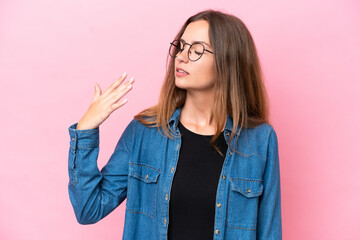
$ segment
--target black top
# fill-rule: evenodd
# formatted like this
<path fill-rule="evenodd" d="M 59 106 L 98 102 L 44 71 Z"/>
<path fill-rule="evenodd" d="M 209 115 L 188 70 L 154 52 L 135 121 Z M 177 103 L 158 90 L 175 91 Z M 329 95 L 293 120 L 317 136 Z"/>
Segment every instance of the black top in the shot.
<path fill-rule="evenodd" d="M 190 240 L 194 239 L 199 240 L 208 240 L 213 239 L 216 201 L 216 195 L 218 183 L 227 149 L 227 145 L 224 136 L 223 131 L 216 140 L 216 144 L 224 155 L 222 156 L 210 145 L 210 141 L 213 135 L 202 135 L 192 132 L 184 127 L 179 120 L 179 128 L 182 138 L 182 142 L 177 167 L 172 184 L 170 199 L 170 210 L 169 215 L 168 240 Z"/>

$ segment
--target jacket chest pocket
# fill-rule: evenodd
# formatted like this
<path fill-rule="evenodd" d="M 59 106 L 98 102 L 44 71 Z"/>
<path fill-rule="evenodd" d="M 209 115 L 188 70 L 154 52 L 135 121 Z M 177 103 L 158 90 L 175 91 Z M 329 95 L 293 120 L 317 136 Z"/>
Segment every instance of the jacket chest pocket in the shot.
<path fill-rule="evenodd" d="M 230 228 L 250 230 L 256 230 L 258 208 L 259 198 L 262 194 L 263 190 L 263 185 L 262 180 L 256 179 L 234 178 L 230 178 L 230 186 L 228 207 L 227 214 L 227 224 Z"/>
<path fill-rule="evenodd" d="M 127 206 L 128 211 L 135 213 L 140 213 L 148 215 L 153 218 L 156 212 L 156 205 L 158 186 L 158 179 L 161 171 L 149 165 L 130 163 L 129 168 L 129 175 L 126 208 Z"/>

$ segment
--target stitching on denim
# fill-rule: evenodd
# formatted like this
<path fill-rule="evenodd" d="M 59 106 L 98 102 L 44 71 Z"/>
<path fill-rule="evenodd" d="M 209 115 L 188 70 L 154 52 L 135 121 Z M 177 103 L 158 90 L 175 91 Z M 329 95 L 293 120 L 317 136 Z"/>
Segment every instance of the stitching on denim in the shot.
<path fill-rule="evenodd" d="M 155 197 L 155 201 L 154 214 L 152 215 L 144 212 L 138 211 L 131 211 L 127 206 L 127 210 L 130 212 L 135 213 L 141 213 L 150 216 L 152 218 L 154 218 L 156 215 L 156 209 L 158 194 L 158 190 L 159 184 L 157 182 L 159 174 L 160 176 L 161 171 L 158 170 L 153 168 L 146 164 L 131 163 L 129 163 L 133 165 L 144 166 L 150 168 L 157 171 L 158 172 L 155 177 L 154 179 L 150 179 L 155 181 L 152 181 L 156 183 L 156 188 L 154 196 Z M 142 180 L 145 180 L 142 182 L 149 183 L 150 183 L 150 181 L 146 181 L 145 179 L 138 175 L 133 173 L 131 173 L 128 175 L 138 177 Z"/>
<path fill-rule="evenodd" d="M 221 222 L 222 210 L 224 208 L 223 205 L 220 209 L 220 212 L 218 216 L 220 217 L 220 224 L 221 226 Z M 219 202 L 218 200 L 217 202 L 215 202 L 215 205 Z M 225 203 L 223 201 L 220 202 Z M 217 206 L 214 207 L 217 208 Z M 217 193 L 216 196 L 218 195 Z M 215 199 L 217 200 L 219 199 Z"/>
<path fill-rule="evenodd" d="M 157 179 L 158 174 L 159 175 L 158 173 L 154 179 L 149 179 L 147 180 L 138 175 L 134 173 L 131 173 L 130 176 L 134 176 L 138 177 L 142 180 L 145 180 L 143 181 L 147 183 L 152 182 L 158 182 L 156 181 Z M 152 180 L 154 181 L 149 181 Z"/>
<path fill-rule="evenodd" d="M 235 227 L 231 227 L 228 222 L 229 222 L 229 218 L 228 218 L 230 210 L 230 206 L 229 208 L 230 204 L 231 194 L 232 191 L 230 190 L 228 199 L 226 200 L 228 200 L 227 203 L 227 213 L 226 224 L 229 228 L 234 229 L 239 229 L 250 230 L 254 230 L 256 229 L 247 228 Z"/>
<path fill-rule="evenodd" d="M 255 152 L 247 155 L 243 153 L 239 152 L 236 152 L 234 151 L 232 152 L 240 155 L 246 158 L 248 158 L 252 156 L 257 155 L 257 156 L 259 155 Z"/>
<path fill-rule="evenodd" d="M 143 163 L 134 163 L 130 162 L 129 164 L 131 165 L 144 166 L 150 168 L 159 172 L 160 174 L 161 172 L 161 170 L 159 170 L 147 164 Z"/>
<path fill-rule="evenodd" d="M 152 218 L 153 218 L 155 217 L 147 213 L 138 211 L 132 211 L 127 208 L 128 211 L 132 213 L 141 213 L 147 215 Z"/>
<path fill-rule="evenodd" d="M 231 158 L 230 157 L 226 157 L 222 167 L 221 172 L 223 172 L 223 168 L 224 169 L 228 167 L 225 165 L 229 165 L 231 160 Z M 222 198 L 223 200 L 221 201 L 224 206 L 224 197 L 226 185 L 227 180 L 223 180 L 225 181 L 223 188 L 223 194 Z M 222 211 L 224 208 L 224 212 L 226 212 L 227 214 L 226 208 L 225 210 L 223 205 L 220 209 L 220 212 L 218 216 L 220 217 L 220 223 L 221 221 Z M 229 198 L 225 199 L 227 200 L 227 208 L 228 210 L 229 202 Z M 216 196 L 216 200 L 217 200 L 218 192 L 217 192 Z M 220 176 L 220 180 L 218 181 L 221 181 L 221 178 L 222 174 Z M 214 203 L 217 204 L 217 203 L 218 202 Z M 214 207 L 217 208 L 217 206 Z M 222 225 L 221 222 L 220 225 Z"/>
<path fill-rule="evenodd" d="M 240 189 L 233 185 L 230 186 L 232 186 L 234 190 L 236 190 L 242 194 L 246 197 L 260 196 L 262 194 L 263 190 L 264 189 L 259 190 L 255 193 L 252 193 L 250 194 L 246 192 L 242 189 Z M 256 182 L 262 184 L 263 181 L 262 180 L 254 179 L 248 179 L 234 178 L 230 178 L 231 182 L 233 180 L 245 182 Z"/>
<path fill-rule="evenodd" d="M 157 197 L 158 187 L 159 183 L 156 183 L 156 187 L 155 196 L 154 195 L 155 199 L 155 204 L 154 217 L 156 216 L 156 208 L 157 204 L 156 206 L 157 202 L 158 195 Z"/>
<path fill-rule="evenodd" d="M 72 165 L 72 169 L 76 169 L 76 155 L 77 157 L 76 151 L 74 154 L 73 152 Z"/>
<path fill-rule="evenodd" d="M 228 216 L 229 218 L 229 209 L 230 203 L 229 205 L 230 201 L 231 191 L 229 188 L 229 195 L 227 199 L 227 203 L 226 216 L 226 221 L 225 219 L 227 225 L 228 220 L 229 222 Z"/>
<path fill-rule="evenodd" d="M 240 229 L 254 231 L 257 229 L 255 228 L 246 228 L 236 227 L 232 227 L 227 223 L 226 223 L 229 228 L 234 229 Z"/>
<path fill-rule="evenodd" d="M 114 196 L 108 197 L 108 202 L 113 201 L 115 198 L 115 200 L 120 197 L 121 200 L 121 198 L 124 199 L 120 202 L 123 202 L 125 200 L 125 196 L 127 195 L 122 196 L 124 192 L 122 192 L 119 194 Z M 102 202 L 103 197 L 101 200 L 101 203 L 105 203 L 106 202 Z"/>
<path fill-rule="evenodd" d="M 132 127 L 131 142 L 131 146 L 134 146 L 134 137 L 135 133 L 134 135 L 135 131 L 135 127 L 137 120 L 135 119 L 131 120 L 135 122 L 132 123 Z M 128 152 L 130 153 L 130 152 L 127 146 L 126 145 L 125 143 L 125 147 L 126 147 Z"/>
<path fill-rule="evenodd" d="M 72 177 L 71 178 L 71 182 L 70 180 L 71 184 L 76 185 L 78 182 L 77 175 L 75 170 L 72 170 L 70 173 L 70 174 Z"/>
<path fill-rule="evenodd" d="M 230 176 L 230 180 L 242 181 L 253 182 L 263 182 L 263 180 L 259 179 L 253 179 L 239 178 L 231 178 Z"/>
<path fill-rule="evenodd" d="M 245 128 L 241 128 L 243 129 L 238 128 L 235 133 L 236 137 L 234 141 L 232 141 L 232 145 L 234 145 L 234 150 L 228 143 L 229 139 L 226 140 L 228 145 L 228 149 L 229 149 L 234 153 L 238 154 L 246 158 L 248 158 L 255 155 L 261 158 L 258 154 L 248 143 L 247 136 L 247 131 L 249 131 Z M 250 149 L 252 149 L 253 152 L 249 154 L 245 154 L 241 152 L 239 152 L 237 148 L 238 146 L 238 141 L 241 141 L 238 139 L 241 135 L 241 131 L 240 131 L 241 129 L 243 133 L 244 131 L 245 136 L 244 137 L 246 142 Z M 237 133 L 238 132 L 240 133 Z"/>
<path fill-rule="evenodd" d="M 239 191 L 241 193 L 247 197 L 257 196 L 261 195 L 262 191 L 260 191 L 256 193 L 248 194 L 250 193 L 245 192 L 241 189 L 234 187 L 234 189 Z"/>
<path fill-rule="evenodd" d="M 69 129 L 72 131 L 79 133 L 92 132 L 99 131 L 99 129 L 81 129 L 83 130 L 75 129 Z"/>
<path fill-rule="evenodd" d="M 262 159 L 264 158 L 258 154 L 251 146 L 248 141 L 247 132 L 246 130 L 245 132 L 245 140 L 247 145 L 251 150 L 252 148 L 253 154 L 254 155 L 255 155 Z"/>
<path fill-rule="evenodd" d="M 274 130 L 272 126 L 270 124 L 269 132 L 267 138 L 267 144 L 266 155 L 264 161 L 264 163 L 262 171 L 262 175 L 264 175 L 266 167 L 268 160 L 268 158 L 267 160 L 269 150 L 270 138 L 271 135 Z"/>
<path fill-rule="evenodd" d="M 241 153 L 241 154 L 237 152 L 235 152 L 245 157 L 249 157 L 255 155 L 259 157 L 261 159 L 266 162 L 266 155 L 265 157 L 260 155 L 259 153 L 254 150 L 251 146 L 248 141 L 247 134 L 248 129 L 247 129 L 243 132 L 245 132 L 245 136 L 244 136 L 247 146 L 251 149 L 252 149 L 253 153 L 249 155 L 246 155 Z M 270 124 L 264 123 L 259 125 L 259 126 L 261 125 L 268 126 L 269 132 L 271 133 L 272 126 Z"/>
<path fill-rule="evenodd" d="M 77 145 L 78 150 L 79 149 L 93 149 L 98 147 L 100 145 L 96 144 L 91 144 L 87 145 L 79 145 L 81 146 Z"/>

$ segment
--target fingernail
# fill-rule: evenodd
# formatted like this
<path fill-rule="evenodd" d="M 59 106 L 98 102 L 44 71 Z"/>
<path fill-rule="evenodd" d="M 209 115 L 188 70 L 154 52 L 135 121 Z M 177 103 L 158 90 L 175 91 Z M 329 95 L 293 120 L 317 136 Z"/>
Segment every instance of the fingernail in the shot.
<path fill-rule="evenodd" d="M 127 73 L 126 71 L 122 76 L 123 77 L 125 77 Z"/>
<path fill-rule="evenodd" d="M 133 77 L 128 81 L 131 83 L 135 82 L 134 81 L 134 77 Z"/>
<path fill-rule="evenodd" d="M 132 86 L 131 83 L 128 87 L 129 89 L 133 87 Z"/>

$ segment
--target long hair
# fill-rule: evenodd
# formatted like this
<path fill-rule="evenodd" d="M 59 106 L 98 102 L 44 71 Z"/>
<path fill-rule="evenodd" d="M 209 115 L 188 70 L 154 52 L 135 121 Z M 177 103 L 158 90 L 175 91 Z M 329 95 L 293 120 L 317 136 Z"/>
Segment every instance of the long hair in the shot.
<path fill-rule="evenodd" d="M 242 127 L 251 128 L 263 123 L 268 123 L 268 104 L 266 91 L 263 81 L 262 72 L 254 42 L 250 33 L 244 23 L 238 18 L 232 15 L 212 10 L 206 10 L 198 13 L 192 16 L 186 21 L 174 39 L 180 39 L 188 25 L 192 22 L 200 20 L 206 20 L 209 24 L 209 33 L 210 43 L 214 52 L 215 96 L 212 111 L 212 115 L 216 123 L 216 132 L 210 143 L 219 152 L 214 143 L 216 139 L 220 134 L 229 114 L 233 121 L 233 127 L 229 141 L 229 146 L 235 135 L 236 130 L 239 136 Z M 171 138 L 175 135 L 168 123 L 172 115 L 177 108 L 184 105 L 186 98 L 186 90 L 178 88 L 175 84 L 175 58 L 167 58 L 167 72 L 161 90 L 157 105 L 153 106 L 142 111 L 134 116 L 138 121 L 148 126 L 155 127 L 161 128 L 166 135 Z"/>

